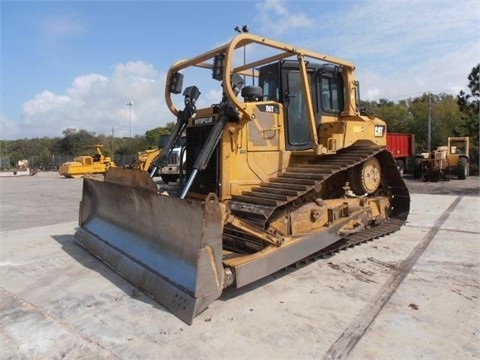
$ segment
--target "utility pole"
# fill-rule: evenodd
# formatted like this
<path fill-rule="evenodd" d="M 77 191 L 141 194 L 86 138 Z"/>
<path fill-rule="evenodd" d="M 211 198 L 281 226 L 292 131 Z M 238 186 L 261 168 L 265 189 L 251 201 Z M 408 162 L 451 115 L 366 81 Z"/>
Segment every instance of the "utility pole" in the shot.
<path fill-rule="evenodd" d="M 128 106 L 129 106 L 129 117 L 130 133 L 130 138 L 132 138 L 132 125 L 131 116 L 132 108 L 134 104 L 132 100 L 131 100 L 125 104 Z"/>
<path fill-rule="evenodd" d="M 431 95 L 432 94 L 428 93 L 428 122 L 427 141 L 427 148 L 429 154 L 431 151 Z"/>
<path fill-rule="evenodd" d="M 112 160 L 114 157 L 114 135 L 115 137 L 114 132 L 114 127 L 112 127 L 112 146 L 111 144 L 112 150 L 111 148 L 112 154 Z"/>

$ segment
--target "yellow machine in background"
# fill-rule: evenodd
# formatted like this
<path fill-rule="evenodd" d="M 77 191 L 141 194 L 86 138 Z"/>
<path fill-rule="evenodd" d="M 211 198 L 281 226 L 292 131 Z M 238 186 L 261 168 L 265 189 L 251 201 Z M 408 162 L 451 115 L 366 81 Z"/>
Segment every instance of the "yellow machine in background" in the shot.
<path fill-rule="evenodd" d="M 456 176 L 460 180 L 465 180 L 469 175 L 469 167 L 470 163 L 469 156 L 469 137 L 448 137 L 448 145 L 439 147 L 435 150 L 429 153 L 423 153 L 416 156 L 416 163 L 414 171 L 414 177 L 420 178 L 424 181 L 430 181 L 435 182 L 441 180 L 450 180 L 452 175 Z"/>
<path fill-rule="evenodd" d="M 446 156 L 451 173 L 455 173 L 458 179 L 464 180 L 470 175 L 469 168 L 470 164 L 470 160 L 469 156 L 470 152 L 470 144 L 469 137 L 448 137 L 448 147 Z"/>
<path fill-rule="evenodd" d="M 181 136 L 178 146 L 170 151 L 167 157 L 165 157 L 162 166 L 153 168 L 154 161 L 158 159 L 164 144 L 167 142 L 170 135 L 161 134 L 159 141 L 159 149 L 151 149 L 138 152 L 132 168 L 147 171 L 153 176 L 161 176 L 162 180 L 167 184 L 171 182 L 175 182 L 184 175 L 183 170 L 183 166 L 185 162 L 185 148 L 186 136 Z"/>
<path fill-rule="evenodd" d="M 346 61 L 251 34 L 240 34 L 227 43 L 190 59 L 177 62 L 168 71 L 165 91 L 167 107 L 178 118 L 171 135 L 154 164 L 158 169 L 165 165 L 170 152 L 178 146 L 182 134 L 186 133 L 186 160 L 182 165 L 187 178 L 178 191 L 165 195 L 146 172 L 112 168 L 105 174 L 105 181 L 84 179 L 78 229 L 74 236 L 76 241 L 131 282 L 144 290 L 183 321 L 189 323 L 229 286 L 242 287 L 292 264 L 330 254 L 347 247 L 386 235 L 399 229 L 408 216 L 410 203 L 409 193 L 390 152 L 386 150 L 386 124 L 375 116 L 363 116 L 359 111 L 359 86 L 354 77 L 354 65 Z M 194 84 L 182 90 L 185 74 L 196 70 L 210 73 L 214 87 L 223 91 L 216 103 L 197 110 L 196 104 L 201 92 Z M 245 50 L 252 58 L 247 64 L 237 64 Z M 174 101 L 179 93 L 183 95 L 183 109 L 179 110 Z"/>
<path fill-rule="evenodd" d="M 29 175 L 33 175 L 37 174 L 37 170 L 36 169 L 32 169 L 27 159 L 21 159 L 23 160 L 18 160 L 15 168 L 13 168 L 3 169 L 3 165 L 0 173 L 0 177 L 20 176 Z"/>
<path fill-rule="evenodd" d="M 60 166 L 58 172 L 59 174 L 68 178 L 80 178 L 86 175 L 95 174 L 103 174 L 111 167 L 116 167 L 115 163 L 111 159 L 111 158 L 104 155 L 101 151 L 102 145 L 95 145 L 87 146 L 95 149 L 97 153 L 94 157 L 90 156 L 81 156 L 75 157 L 73 162 L 66 162 Z"/>
<path fill-rule="evenodd" d="M 160 155 L 161 150 L 159 149 L 149 149 L 142 151 L 138 152 L 134 163 L 132 167 L 135 169 L 143 170 L 144 171 L 148 171 L 150 170 L 154 160 Z"/>

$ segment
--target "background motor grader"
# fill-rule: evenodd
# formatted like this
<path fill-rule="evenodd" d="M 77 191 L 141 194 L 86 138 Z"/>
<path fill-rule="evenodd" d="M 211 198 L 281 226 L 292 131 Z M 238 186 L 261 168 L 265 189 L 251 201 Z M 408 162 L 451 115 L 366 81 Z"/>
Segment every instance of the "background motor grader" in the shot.
<path fill-rule="evenodd" d="M 186 143 L 185 181 L 177 193 L 161 193 L 147 172 L 113 168 L 106 173 L 105 180 L 84 179 L 78 229 L 74 236 L 77 242 L 188 324 L 229 286 L 242 287 L 290 265 L 395 232 L 405 221 L 409 212 L 410 196 L 392 156 L 386 149 L 386 124 L 378 118 L 359 115 L 358 83 L 354 78 L 354 65 L 346 61 L 251 34 L 240 34 L 227 43 L 197 56 L 174 63 L 168 71 L 165 92 L 166 104 L 177 119 L 171 135 L 154 165 L 159 168 L 167 162 L 167 158 L 185 133 Z M 186 74 L 202 70 L 218 90 L 218 102 L 196 109 L 201 90 L 192 83 L 183 90 Z M 246 45 L 252 59 L 247 64 L 237 64 Z"/>

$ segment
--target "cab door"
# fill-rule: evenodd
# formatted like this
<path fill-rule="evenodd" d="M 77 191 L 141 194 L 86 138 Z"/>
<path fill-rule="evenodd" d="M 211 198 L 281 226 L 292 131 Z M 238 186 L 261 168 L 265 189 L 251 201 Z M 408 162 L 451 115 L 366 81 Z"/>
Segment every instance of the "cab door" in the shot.
<path fill-rule="evenodd" d="M 286 149 L 290 151 L 311 149 L 313 145 L 312 137 L 310 131 L 306 106 L 306 102 L 302 91 L 301 76 L 299 70 L 295 69 L 283 69 L 282 74 L 284 94 L 284 107 L 286 123 Z M 314 84 L 313 78 L 314 74 L 311 72 L 308 73 L 309 83 Z M 312 95 L 312 101 L 315 101 L 315 96 Z M 311 84 L 309 89 L 313 90 Z"/>

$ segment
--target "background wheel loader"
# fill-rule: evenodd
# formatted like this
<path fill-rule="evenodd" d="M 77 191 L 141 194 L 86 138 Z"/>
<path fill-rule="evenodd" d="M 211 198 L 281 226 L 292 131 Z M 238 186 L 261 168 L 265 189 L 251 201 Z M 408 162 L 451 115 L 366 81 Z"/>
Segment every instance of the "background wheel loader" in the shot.
<path fill-rule="evenodd" d="M 346 61 L 251 34 L 240 34 L 227 43 L 197 56 L 174 63 L 168 72 L 165 92 L 167 105 L 177 119 L 171 135 L 154 165 L 160 169 L 184 133 L 186 137 L 185 181 L 177 192 L 165 195 L 146 172 L 115 168 L 108 171 L 103 182 L 85 178 L 79 218 L 79 228 L 74 237 L 77 242 L 131 282 L 145 291 L 188 325 L 229 286 L 241 287 L 295 263 L 331 254 L 340 249 L 383 236 L 399 229 L 408 216 L 410 200 L 408 191 L 391 154 L 386 149 L 386 124 L 375 116 L 361 116 L 358 107 L 359 87 L 354 78 L 354 65 Z M 204 71 L 221 93 L 218 102 L 196 109 L 202 85 L 189 84 L 182 93 L 184 77 L 195 70 Z M 253 59 L 247 64 L 237 64 L 246 45 Z"/>

